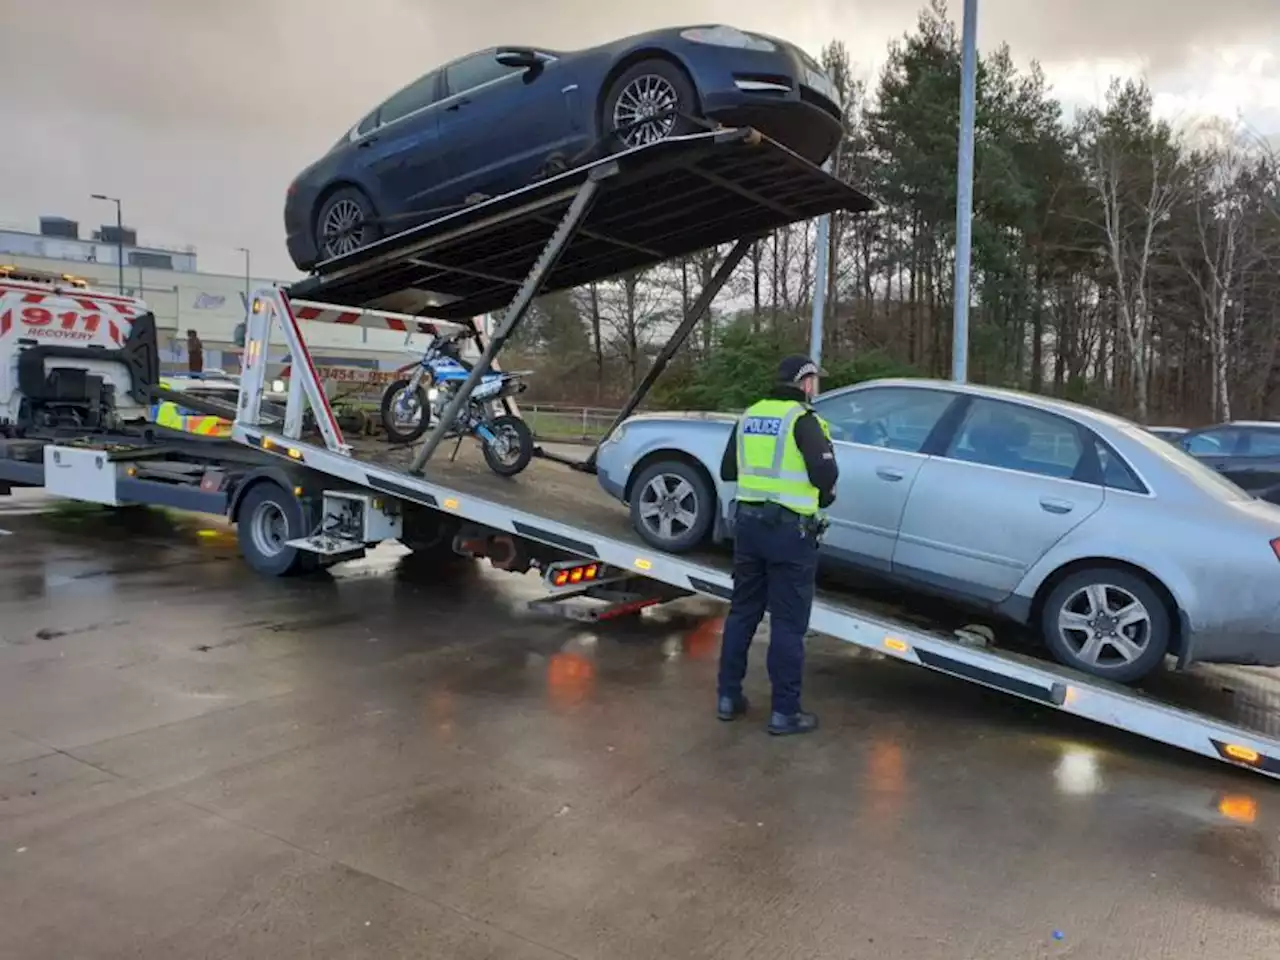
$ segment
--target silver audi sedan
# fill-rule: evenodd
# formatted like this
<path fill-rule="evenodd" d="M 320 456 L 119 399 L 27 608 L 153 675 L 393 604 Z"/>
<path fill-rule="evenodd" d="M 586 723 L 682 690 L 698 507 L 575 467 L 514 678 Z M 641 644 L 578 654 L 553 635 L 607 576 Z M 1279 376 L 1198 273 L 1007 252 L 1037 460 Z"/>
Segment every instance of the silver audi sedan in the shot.
<path fill-rule="evenodd" d="M 1133 422 L 1072 403 L 1005 390 L 933 380 L 895 379 L 868 382 L 819 395 L 813 405 L 831 427 L 841 477 L 822 549 L 824 564 L 842 566 L 988 611 L 1031 627 L 1060 662 L 1115 682 L 1135 682 L 1174 655 L 1180 667 L 1199 662 L 1280 666 L 1280 507 L 1265 503 Z M 655 548 L 679 553 L 731 537 L 733 484 L 718 480 L 721 459 L 735 416 L 716 413 L 653 413 L 633 416 L 620 425 L 598 451 L 598 481 L 608 493 L 629 505 L 634 529 Z"/>

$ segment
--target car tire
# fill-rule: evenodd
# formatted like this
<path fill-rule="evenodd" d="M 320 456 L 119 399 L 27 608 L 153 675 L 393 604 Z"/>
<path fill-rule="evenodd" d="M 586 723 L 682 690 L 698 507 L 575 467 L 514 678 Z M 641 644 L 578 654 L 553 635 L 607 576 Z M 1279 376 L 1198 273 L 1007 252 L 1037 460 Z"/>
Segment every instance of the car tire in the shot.
<path fill-rule="evenodd" d="M 601 120 L 602 134 L 608 138 L 611 151 L 615 152 L 672 137 L 696 133 L 705 128 L 694 119 L 702 116 L 693 82 L 682 69 L 669 61 L 655 58 L 642 61 L 630 67 L 614 80 L 605 96 Z M 668 119 L 633 125 L 635 116 L 647 106 L 657 107 L 672 102 L 673 114 Z"/>
<path fill-rule="evenodd" d="M 327 196 L 317 209 L 313 229 L 317 264 L 348 254 L 381 238 L 382 230 L 377 212 L 372 202 L 362 190 L 354 187 L 344 187 Z"/>
<path fill-rule="evenodd" d="M 286 541 L 307 535 L 306 520 L 302 505 L 293 494 L 274 482 L 257 482 L 246 492 L 237 512 L 237 536 L 241 554 L 252 569 L 264 575 L 279 577 L 312 570 L 318 566 L 318 558 L 315 554 L 284 545 Z"/>
<path fill-rule="evenodd" d="M 1133 683 L 1143 678 L 1160 666 L 1169 650 L 1174 621 L 1169 605 L 1146 579 L 1136 573 L 1112 567 L 1093 567 L 1073 572 L 1057 584 L 1045 600 L 1040 619 L 1041 634 L 1052 655 L 1061 663 L 1086 673 L 1118 683 Z M 1133 614 L 1142 618 L 1127 626 L 1116 623 L 1110 616 L 1135 604 L 1141 605 Z M 1116 643 L 1105 638 L 1114 629 L 1118 639 L 1126 639 L 1133 655 L 1126 658 Z M 1103 631 L 1104 637 L 1098 644 L 1098 630 Z"/>
<path fill-rule="evenodd" d="M 669 553 L 685 553 L 701 545 L 707 537 L 715 518 L 716 496 L 704 473 L 698 468 L 680 459 L 652 463 L 640 473 L 633 486 L 629 504 L 632 525 L 641 538 L 651 546 Z M 667 510 L 672 512 L 678 504 L 691 518 L 682 522 L 669 511 L 667 516 L 669 533 L 663 536 L 663 516 L 646 516 L 652 504 L 658 503 L 660 512 L 663 508 L 662 493 L 663 489 L 669 499 L 665 501 Z"/>

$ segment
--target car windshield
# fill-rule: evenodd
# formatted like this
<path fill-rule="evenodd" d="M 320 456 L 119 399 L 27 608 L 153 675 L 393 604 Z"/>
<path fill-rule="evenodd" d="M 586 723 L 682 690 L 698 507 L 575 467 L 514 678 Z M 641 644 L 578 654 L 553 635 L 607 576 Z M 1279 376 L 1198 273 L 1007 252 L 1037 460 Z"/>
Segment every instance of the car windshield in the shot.
<path fill-rule="evenodd" d="M 1165 461 L 1210 495 L 1229 502 L 1249 501 L 1256 498 L 1247 492 L 1175 445 L 1161 439 L 1141 427 L 1121 421 L 1114 421 L 1114 425 L 1128 437 Z"/>

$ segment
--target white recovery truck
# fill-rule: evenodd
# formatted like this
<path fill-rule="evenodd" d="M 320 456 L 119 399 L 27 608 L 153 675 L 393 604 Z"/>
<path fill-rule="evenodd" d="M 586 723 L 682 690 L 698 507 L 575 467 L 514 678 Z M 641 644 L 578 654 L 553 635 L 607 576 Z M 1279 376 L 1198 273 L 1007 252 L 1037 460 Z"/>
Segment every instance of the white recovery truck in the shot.
<path fill-rule="evenodd" d="M 236 524 L 242 556 L 260 573 L 280 576 L 354 559 L 383 541 L 398 541 L 428 558 L 485 557 L 502 570 L 541 573 L 549 592 L 541 606 L 602 620 L 693 594 L 726 600 L 732 591 L 729 559 L 720 553 L 680 557 L 654 552 L 633 532 L 626 511 L 600 491 L 593 477 L 595 453 L 576 463 L 543 452 L 515 479 L 496 476 L 469 450 L 433 458 L 445 430 L 539 293 L 567 289 L 722 244 L 735 244 L 617 419 L 633 412 L 755 240 L 782 226 L 838 210 L 870 210 L 871 199 L 751 130 L 723 130 L 667 140 L 624 152 L 395 235 L 320 265 L 313 276 L 287 289 L 261 288 L 252 298 L 236 409 L 160 388 L 154 321 L 142 302 L 53 281 L 0 279 L 0 495 L 20 486 L 43 487 L 57 496 L 109 505 L 147 504 L 223 515 Z M 900 660 L 1280 780 L 1280 719 L 1240 681 L 1230 702 L 1208 709 L 1203 689 L 1172 684 L 1156 695 L 1107 683 L 1041 659 L 977 643 L 910 610 L 887 607 L 854 595 L 821 589 L 812 614 L 813 630 Z M 408 447 L 344 435 L 310 357 L 304 329 L 313 322 L 337 322 L 423 333 L 506 308 L 488 343 L 474 327 L 480 361 L 421 444 Z M 145 417 L 149 405 L 162 398 L 235 422 L 230 437 L 205 437 L 160 428 Z M 284 408 L 266 402 L 268 350 L 274 334 L 282 338 L 293 368 Z"/>

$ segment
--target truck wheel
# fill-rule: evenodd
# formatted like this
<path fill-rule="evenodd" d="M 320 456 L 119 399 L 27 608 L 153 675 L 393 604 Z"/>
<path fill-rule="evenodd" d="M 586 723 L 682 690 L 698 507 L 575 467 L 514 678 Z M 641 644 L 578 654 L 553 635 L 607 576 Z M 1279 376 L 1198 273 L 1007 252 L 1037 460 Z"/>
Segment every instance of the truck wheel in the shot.
<path fill-rule="evenodd" d="M 316 568 L 316 555 L 286 545 L 287 541 L 306 535 L 304 511 L 297 498 L 274 482 L 263 482 L 254 485 L 246 493 L 238 511 L 237 535 L 241 553 L 250 566 L 259 573 L 271 576 L 283 576 Z"/>
<path fill-rule="evenodd" d="M 652 546 L 671 553 L 684 553 L 700 545 L 707 536 L 715 517 L 716 498 L 707 480 L 698 468 L 678 459 L 650 464 L 634 482 L 630 499 L 630 512 L 633 526 L 643 539 Z"/>
<path fill-rule="evenodd" d="M 1119 683 L 1134 683 L 1158 668 L 1169 649 L 1172 629 L 1172 615 L 1164 600 L 1146 580 L 1130 571 L 1100 567 L 1075 571 L 1058 584 L 1047 598 L 1041 615 L 1041 628 L 1044 640 L 1056 660 L 1078 670 Z"/>
<path fill-rule="evenodd" d="M 453 551 L 453 541 L 461 526 L 457 520 L 413 505 L 407 505 L 403 521 L 402 534 L 398 541 L 413 553 L 416 560 L 424 560 L 430 564 L 453 565 L 467 558 Z"/>

